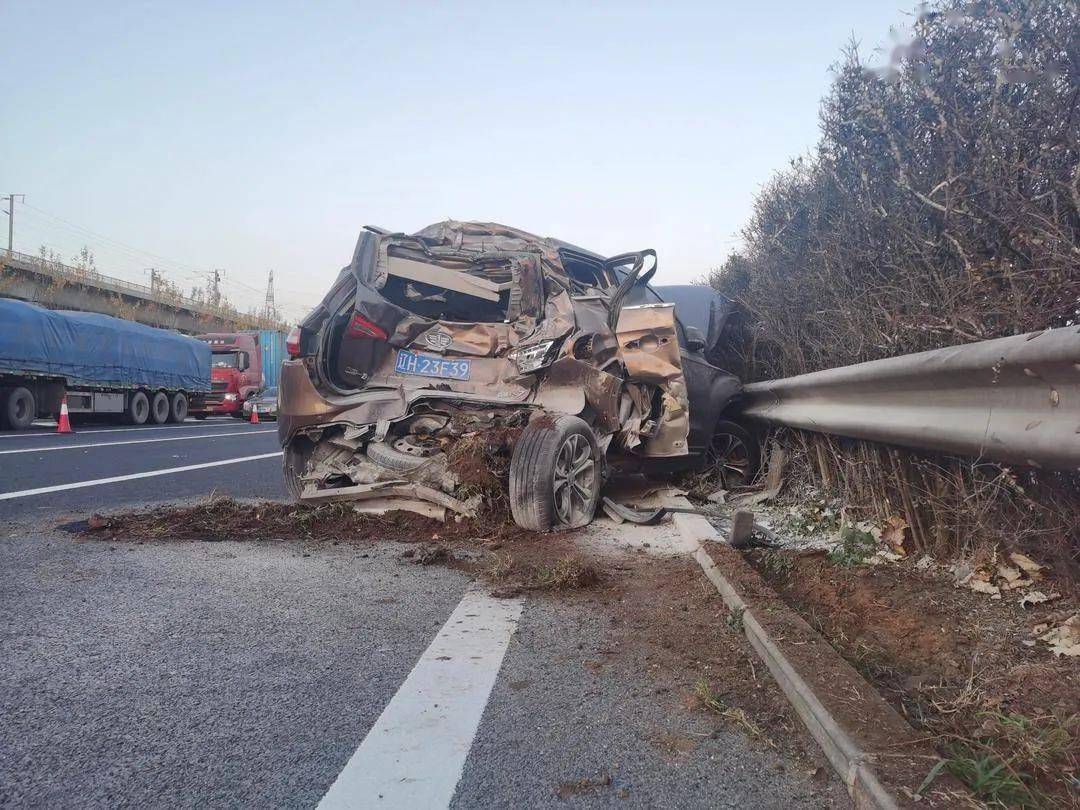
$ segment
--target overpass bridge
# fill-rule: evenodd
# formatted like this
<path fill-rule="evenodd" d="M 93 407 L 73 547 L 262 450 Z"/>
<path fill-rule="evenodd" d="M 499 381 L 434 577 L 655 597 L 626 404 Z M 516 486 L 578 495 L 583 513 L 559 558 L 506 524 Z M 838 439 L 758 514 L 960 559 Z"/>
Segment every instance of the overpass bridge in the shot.
<path fill-rule="evenodd" d="M 15 251 L 0 250 L 0 296 L 35 303 L 47 308 L 96 312 L 135 321 L 151 326 L 192 334 L 208 332 L 226 332 L 267 328 L 280 328 L 281 324 L 259 317 L 240 313 L 230 308 L 211 306 L 180 295 Z"/>

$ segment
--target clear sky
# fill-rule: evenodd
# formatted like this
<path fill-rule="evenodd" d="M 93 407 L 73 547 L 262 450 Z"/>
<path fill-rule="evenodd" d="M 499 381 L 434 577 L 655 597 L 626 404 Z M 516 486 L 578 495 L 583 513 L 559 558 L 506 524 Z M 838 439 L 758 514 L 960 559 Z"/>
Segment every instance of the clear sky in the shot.
<path fill-rule="evenodd" d="M 35 254 L 42 243 L 69 257 L 85 244 L 95 252 L 99 271 L 138 281 L 152 265 L 186 287 L 203 280 L 196 272 L 224 267 L 227 295 L 244 308 L 260 303 L 268 269 L 275 270 L 278 303 L 295 319 L 319 299 L 348 258 L 363 223 L 409 232 L 444 218 L 496 220 L 609 254 L 648 247 L 658 249 L 662 284 L 699 279 L 734 248 L 758 187 L 817 140 L 818 106 L 845 43 L 854 35 L 865 54 L 891 46 L 890 27 L 906 24 L 912 5 L 900 0 L 693 2 L 396 3 L 84 2 L 0 0 L 0 193 L 25 192 L 27 207 L 16 206 L 15 249 Z"/>

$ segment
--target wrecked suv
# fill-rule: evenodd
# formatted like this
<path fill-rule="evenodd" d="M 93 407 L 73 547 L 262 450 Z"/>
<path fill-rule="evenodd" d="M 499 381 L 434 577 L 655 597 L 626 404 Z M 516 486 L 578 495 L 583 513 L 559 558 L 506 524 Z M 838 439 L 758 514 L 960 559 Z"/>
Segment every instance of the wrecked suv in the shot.
<path fill-rule="evenodd" d="M 351 499 L 360 510 L 408 509 L 442 519 L 446 513 L 473 514 L 488 484 L 502 474 L 509 478 L 509 505 L 516 524 L 533 531 L 587 525 L 598 508 L 603 484 L 614 470 L 674 470 L 713 463 L 738 485 L 755 473 L 758 452 L 751 434 L 721 417 L 740 392 L 739 380 L 707 362 L 704 353 L 719 334 L 715 309 L 700 325 L 686 325 L 648 283 L 656 269 L 656 255 L 649 250 L 605 258 L 565 243 L 496 224 L 447 221 L 409 235 L 368 227 L 361 233 L 353 257 L 322 302 L 291 335 L 279 387 L 279 435 L 284 451 L 284 477 L 290 494 L 303 501 Z M 717 298 L 709 288 L 697 287 L 686 303 L 687 312 Z"/>

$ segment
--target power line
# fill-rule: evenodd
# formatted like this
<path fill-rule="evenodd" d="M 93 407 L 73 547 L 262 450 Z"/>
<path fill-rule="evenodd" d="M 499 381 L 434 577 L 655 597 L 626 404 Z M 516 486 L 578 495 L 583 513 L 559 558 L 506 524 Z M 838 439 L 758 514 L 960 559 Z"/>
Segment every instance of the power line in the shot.
<path fill-rule="evenodd" d="M 32 205 L 23 203 L 26 207 L 44 216 L 63 224 L 76 231 L 81 232 L 106 242 L 110 242 L 135 253 L 159 260 L 173 266 L 198 273 L 206 273 L 201 268 L 154 253 L 104 235 L 70 221 Z"/>
<path fill-rule="evenodd" d="M 161 267 L 189 281 L 200 279 L 207 281 L 211 293 L 216 300 L 221 300 L 221 284 L 264 296 L 263 290 L 234 278 L 227 278 L 221 269 L 207 270 L 145 250 L 77 224 L 23 201 L 24 213 L 31 215 L 30 230 L 59 228 L 82 240 L 89 238 L 98 252 L 113 255 L 124 263 L 130 264 L 133 272 L 141 276 L 147 272 L 147 265 L 155 265 L 151 277 L 151 286 L 164 281 Z M 292 310 L 306 314 L 312 306 L 299 303 L 295 305 L 275 306 L 278 311 Z M 60 250 L 41 240 L 40 245 L 60 255 Z"/>
<path fill-rule="evenodd" d="M 183 268 L 187 267 L 170 260 L 161 258 L 154 254 L 125 246 L 121 243 L 109 244 L 110 240 L 87 230 L 80 229 L 76 226 L 49 221 L 55 219 L 48 214 L 44 214 L 45 220 L 39 217 L 40 212 L 35 209 L 31 214 L 31 218 L 39 227 L 53 229 L 58 227 L 69 232 L 81 241 L 85 241 L 88 235 L 99 253 L 112 253 L 134 263 L 140 270 L 150 263 L 164 265 L 169 270 L 190 280 L 203 275 L 200 271 L 195 273 Z M 105 244 L 97 243 L 98 239 L 107 240 Z"/>

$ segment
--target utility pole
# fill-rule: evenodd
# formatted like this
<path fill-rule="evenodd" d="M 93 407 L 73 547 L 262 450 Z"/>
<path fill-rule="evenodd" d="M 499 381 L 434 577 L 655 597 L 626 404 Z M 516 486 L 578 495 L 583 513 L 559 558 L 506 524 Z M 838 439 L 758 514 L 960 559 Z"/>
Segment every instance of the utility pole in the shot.
<path fill-rule="evenodd" d="M 7 212 L 9 220 L 8 237 L 8 254 L 12 253 L 13 249 L 13 228 L 14 214 L 15 198 L 19 197 L 21 202 L 25 202 L 25 194 L 8 194 L 9 207 Z"/>
<path fill-rule="evenodd" d="M 213 270 L 213 279 L 211 285 L 211 306 L 219 309 L 221 301 L 220 284 L 222 271 L 218 269 Z"/>

